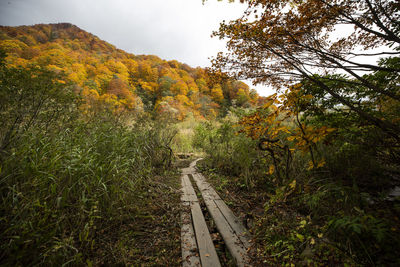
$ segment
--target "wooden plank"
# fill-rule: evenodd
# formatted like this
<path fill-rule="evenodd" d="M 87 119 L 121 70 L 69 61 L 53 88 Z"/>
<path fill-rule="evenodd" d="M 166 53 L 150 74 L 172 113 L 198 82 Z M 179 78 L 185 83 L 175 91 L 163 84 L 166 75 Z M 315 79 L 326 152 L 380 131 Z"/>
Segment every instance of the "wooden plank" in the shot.
<path fill-rule="evenodd" d="M 181 231 L 181 239 L 182 261 L 182 266 L 185 267 L 201 266 L 198 251 L 194 230 L 192 225 L 191 212 L 190 202 L 182 202 L 183 210 L 181 214 L 181 220 L 182 224 Z"/>
<path fill-rule="evenodd" d="M 244 246 L 246 250 L 250 247 L 250 241 L 249 243 L 250 238 L 249 234 L 247 230 L 242 224 L 240 221 L 229 208 L 225 203 L 223 200 L 214 200 L 215 203 L 229 224 L 241 241 Z"/>
<path fill-rule="evenodd" d="M 249 242 L 249 238 L 246 230 L 239 220 L 221 199 L 217 193 L 205 179 L 203 175 L 197 173 L 192 175 L 202 195 L 208 209 L 216 225 L 218 230 L 223 238 L 227 247 L 238 266 L 249 266 L 249 259 L 247 254 L 247 250 L 250 246 Z"/>
<path fill-rule="evenodd" d="M 181 199 L 182 202 L 191 201 L 198 201 L 197 197 L 195 192 L 187 175 L 182 175 L 181 180 L 182 189 L 181 187 L 182 192 Z"/>
<path fill-rule="evenodd" d="M 204 199 L 213 199 L 232 228 L 241 238 L 242 242 L 246 248 L 250 247 L 248 233 L 246 229 L 240 222 L 240 221 L 234 214 L 220 197 L 217 192 L 213 189 L 209 183 L 205 181 L 205 177 L 201 173 L 197 173 L 192 175 L 196 183 L 200 190 Z"/>
<path fill-rule="evenodd" d="M 183 176 L 183 180 L 186 190 L 186 191 L 189 195 L 194 196 L 193 199 L 193 201 L 198 201 L 196 193 L 194 189 L 188 176 L 186 175 Z"/>
<path fill-rule="evenodd" d="M 202 174 L 198 173 L 194 173 L 196 174 L 192 174 L 193 178 L 195 181 L 197 186 L 202 193 L 203 195 L 203 192 L 208 196 L 212 197 L 212 199 L 221 199 L 217 192 L 216 192 L 208 182 L 206 182 L 205 178 Z"/>
<path fill-rule="evenodd" d="M 186 175 L 193 172 L 194 170 L 195 169 L 188 167 L 190 168 L 185 168 L 181 169 L 182 175 Z"/>
<path fill-rule="evenodd" d="M 197 159 L 190 164 L 190 168 L 195 168 L 196 165 L 198 161 L 202 160 L 204 158 L 200 158 L 198 159 Z"/>
<path fill-rule="evenodd" d="M 203 215 L 200 206 L 198 202 L 194 202 L 192 205 L 192 217 L 195 233 L 199 251 L 201 263 L 203 267 L 221 266 L 214 246 Z"/>
<path fill-rule="evenodd" d="M 186 168 L 182 168 L 181 170 L 183 175 L 193 173 L 197 172 L 196 171 L 195 166 L 198 161 L 202 159 L 201 158 L 196 160 L 192 162 L 191 162 L 190 166 Z"/>
<path fill-rule="evenodd" d="M 211 215 L 215 223 L 218 230 L 223 238 L 226 245 L 229 251 L 234 259 L 237 266 L 248 266 L 249 258 L 248 260 L 247 251 L 245 247 L 238 236 L 227 221 L 218 207 L 214 201 L 209 200 L 204 202 L 206 202 L 207 208 Z"/>
<path fill-rule="evenodd" d="M 220 266 L 219 260 L 202 212 L 198 200 L 197 196 L 188 176 L 188 175 L 181 175 L 182 194 L 181 199 L 184 209 L 181 216 L 182 222 L 181 234 L 183 266 L 201 266 L 205 267 L 210 266 Z M 186 211 L 190 208 L 190 212 Z"/>

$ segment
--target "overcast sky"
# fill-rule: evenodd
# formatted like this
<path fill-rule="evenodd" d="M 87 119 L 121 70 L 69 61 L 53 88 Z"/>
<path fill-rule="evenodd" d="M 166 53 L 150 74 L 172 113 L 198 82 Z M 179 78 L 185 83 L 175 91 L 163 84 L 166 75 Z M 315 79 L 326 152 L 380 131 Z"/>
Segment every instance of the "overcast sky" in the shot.
<path fill-rule="evenodd" d="M 198 66 L 205 67 L 210 65 L 209 58 L 215 56 L 217 52 L 224 49 L 224 42 L 210 36 L 213 30 L 217 30 L 220 22 L 237 18 L 243 13 L 245 6 L 239 3 L 230 4 L 225 1 L 209 0 L 203 5 L 201 0 L 0 0 L 0 25 L 12 26 L 45 23 L 69 22 L 128 52 L 135 54 L 153 54 L 167 60 L 175 59 L 181 62 L 186 63 L 194 67 Z M 258 85 L 257 89 L 261 95 L 268 95 L 271 91 Z M 255 87 L 248 83 L 251 87 Z"/>

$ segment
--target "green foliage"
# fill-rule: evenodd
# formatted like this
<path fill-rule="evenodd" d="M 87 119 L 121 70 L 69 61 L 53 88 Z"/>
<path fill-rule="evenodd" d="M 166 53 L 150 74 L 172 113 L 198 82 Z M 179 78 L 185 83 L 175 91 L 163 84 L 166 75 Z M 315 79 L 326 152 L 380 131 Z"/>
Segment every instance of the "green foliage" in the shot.
<path fill-rule="evenodd" d="M 353 257 L 355 261 L 364 265 L 372 265 L 376 263 L 381 264 L 398 264 L 398 259 L 392 258 L 393 247 L 399 247 L 398 235 L 394 234 L 390 228 L 390 224 L 385 219 L 377 218 L 359 209 L 355 208 L 355 214 L 339 217 L 333 217 L 326 225 L 328 237 L 337 244 L 338 248 L 344 251 L 354 251 Z"/>
<path fill-rule="evenodd" d="M 224 174 L 232 176 L 240 177 L 239 184 L 243 184 L 247 187 L 253 187 L 261 181 L 256 178 L 264 175 L 265 161 L 260 156 L 261 151 L 257 151 L 257 143 L 241 134 L 237 134 L 237 130 L 233 125 L 237 122 L 237 118 L 232 112 L 230 118 L 229 116 L 219 122 L 204 122 L 196 127 L 193 139 L 193 146 L 203 150 L 207 155 L 205 160 L 210 168 L 214 169 Z"/>
<path fill-rule="evenodd" d="M 398 55 L 400 41 L 398 27 L 399 5 L 394 0 L 382 1 L 294 1 L 256 0 L 246 2 L 248 8 L 241 17 L 233 21 L 221 23 L 219 30 L 214 35 L 227 40 L 228 53 L 220 53 L 213 61 L 214 72 L 225 72 L 234 77 L 254 79 L 255 83 L 272 85 L 281 94 L 268 97 L 264 106 L 240 121 L 240 132 L 259 143 L 259 148 L 270 154 L 260 153 L 256 156 L 264 158 L 266 175 L 259 175 L 256 180 L 269 182 L 273 189 L 265 205 L 265 212 L 251 229 L 255 235 L 254 257 L 260 266 L 396 266 L 400 264 L 397 254 L 400 249 L 399 221 L 399 199 L 389 197 L 389 190 L 400 185 L 400 99 L 399 95 L 400 59 Z M 335 40 L 338 24 L 354 25 L 353 31 Z M 247 96 L 237 91 L 239 102 Z M 377 64 L 373 63 L 377 56 L 382 57 Z M 258 146 L 248 146 L 254 153 Z M 229 167 L 231 162 L 218 161 Z M 209 150 L 211 159 L 217 153 Z M 361 56 L 370 60 L 360 62 Z M 384 50 L 375 53 L 378 46 Z"/>
<path fill-rule="evenodd" d="M 295 106 L 298 113 L 298 119 L 293 123 L 294 118 L 285 114 L 271 118 L 280 120 L 279 130 L 275 130 L 271 121 L 265 120 L 271 117 L 272 112 L 258 112 L 249 114 L 238 112 L 239 117 L 245 116 L 247 124 L 240 124 L 241 128 L 235 126 L 238 119 L 232 121 L 226 120 L 216 123 L 204 123 L 197 128 L 194 143 L 208 154 L 205 162 L 214 172 L 221 172 L 232 177 L 232 182 L 238 177 L 243 177 L 239 185 L 251 180 L 251 185 L 270 191 L 264 214 L 251 229 L 256 239 L 254 251 L 259 262 L 268 265 L 288 265 L 292 264 L 315 265 L 398 265 L 398 259 L 393 257 L 400 246 L 398 211 L 395 202 L 388 201 L 386 192 L 395 182 L 399 172 L 397 159 L 398 149 L 390 135 L 360 119 L 357 114 L 350 112 L 325 96 L 315 93 L 314 97 L 297 101 Z M 291 150 L 289 162 L 283 150 L 273 146 L 278 139 L 282 147 L 293 147 L 293 140 L 301 142 L 301 138 L 294 139 L 288 138 L 300 124 L 306 132 L 313 133 L 313 129 L 337 129 L 329 135 L 322 131 L 323 138 L 305 137 L 313 141 L 312 146 L 296 146 Z M 266 133 L 273 135 L 271 144 L 260 143 L 270 149 L 262 152 L 257 144 L 266 137 Z M 311 147 L 314 159 L 322 158 L 324 163 L 316 168 L 310 168 L 311 152 Z M 278 169 L 286 169 L 286 177 L 280 183 L 278 177 Z M 237 134 L 239 129 L 248 135 Z M 309 90 L 307 83 L 301 90 Z M 268 153 L 271 149 L 275 159 Z M 309 95 L 311 91 L 306 91 L 305 95 Z"/>
<path fill-rule="evenodd" d="M 142 205 L 147 205 L 146 196 L 147 178 L 156 171 L 159 172 L 165 159 L 163 153 L 165 147 L 160 147 L 158 137 L 153 134 L 154 129 L 139 126 L 134 130 L 108 123 L 90 124 L 76 122 L 73 129 L 69 128 L 50 136 L 35 134 L 25 136 L 18 146 L 14 147 L 11 154 L 2 163 L 1 184 L 2 196 L 2 242 L 8 264 L 36 264 L 43 261 L 51 265 L 57 265 L 67 262 L 79 264 L 93 257 L 95 252 L 101 248 L 102 233 L 106 228 L 117 229 L 125 222 L 133 222 L 141 216 Z M 131 235 L 132 240 L 128 242 L 134 242 L 134 235 Z"/>
<path fill-rule="evenodd" d="M 257 226 L 253 231 L 254 237 L 264 244 L 257 256 L 263 259 L 263 265 L 274 266 L 291 266 L 295 265 L 312 266 L 321 266 L 346 264 L 355 265 L 353 261 L 346 259 L 344 254 L 339 250 L 326 243 L 326 239 L 323 234 L 323 229 L 317 225 L 313 224 L 308 217 L 298 215 L 292 210 L 288 209 L 284 210 L 275 207 L 268 210 L 264 217 L 260 219 L 256 222 Z"/>
<path fill-rule="evenodd" d="M 0 127 L 0 153 L 5 153 L 8 148 L 12 143 L 17 141 L 20 137 L 32 127 L 41 128 L 46 131 L 53 127 L 60 127 L 61 123 L 67 120 L 71 119 L 72 113 L 69 111 L 74 108 L 73 101 L 75 97 L 71 89 L 71 87 L 60 81 L 62 76 L 38 67 L 32 67 L 31 69 L 15 68 L 7 68 L 2 57 L 0 67 L 0 114 L 1 118 Z"/>
<path fill-rule="evenodd" d="M 154 203 L 150 177 L 167 172 L 171 164 L 172 152 L 169 146 L 174 133 L 168 126 L 143 118 L 137 118 L 133 126 L 129 127 L 119 118 L 104 109 L 93 116 L 88 114 L 84 116 L 79 113 L 77 100 L 69 94 L 68 88 L 57 82 L 57 75 L 37 69 L 29 70 L 1 67 L 1 101 L 8 100 L 1 105 L 2 122 L 6 127 L 2 128 L 2 155 L 0 159 L 0 189 L 1 197 L 0 220 L 0 247 L 1 253 L 0 264 L 9 266 L 30 265 L 101 265 L 128 264 L 143 256 L 143 252 L 136 240 L 141 238 L 140 229 L 142 223 L 151 224 L 153 215 L 150 210 Z M 7 133 L 11 133 L 12 138 L 6 139 Z"/>

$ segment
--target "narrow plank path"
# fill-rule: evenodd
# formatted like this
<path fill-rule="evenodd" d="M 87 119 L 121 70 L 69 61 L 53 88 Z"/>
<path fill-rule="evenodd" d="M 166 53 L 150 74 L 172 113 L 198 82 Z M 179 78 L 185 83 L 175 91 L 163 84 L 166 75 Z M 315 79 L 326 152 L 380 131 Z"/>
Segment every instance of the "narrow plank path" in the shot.
<path fill-rule="evenodd" d="M 181 199 L 183 207 L 183 211 L 181 216 L 182 220 L 181 236 L 182 244 L 182 262 L 183 266 L 201 266 L 205 267 L 212 266 L 221 266 L 204 217 L 200 207 L 198 199 L 188 176 L 194 169 L 193 166 L 183 169 L 181 178 L 182 188 L 182 194 Z"/>
<path fill-rule="evenodd" d="M 182 169 L 182 205 L 187 208 L 182 212 L 182 248 L 183 266 L 221 266 L 213 245 L 207 228 L 196 194 L 188 176 L 192 177 L 200 191 L 208 210 L 214 221 L 216 226 L 222 237 L 237 266 L 250 266 L 247 252 L 250 246 L 248 233 L 239 220 L 227 206 L 210 184 L 206 181 L 205 177 L 196 171 L 195 166 L 199 159 L 190 164 L 188 168 Z"/>

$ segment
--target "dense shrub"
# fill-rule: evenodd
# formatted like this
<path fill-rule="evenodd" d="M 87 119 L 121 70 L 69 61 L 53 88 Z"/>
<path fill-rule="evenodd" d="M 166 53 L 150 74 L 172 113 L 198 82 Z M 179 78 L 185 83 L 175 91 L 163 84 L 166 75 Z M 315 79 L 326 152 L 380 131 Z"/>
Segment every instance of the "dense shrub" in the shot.
<path fill-rule="evenodd" d="M 202 149 L 208 156 L 204 159 L 210 167 L 226 175 L 234 176 L 240 178 L 240 186 L 250 187 L 265 182 L 259 179 L 264 176 L 266 166 L 264 158 L 262 156 L 263 152 L 257 150 L 257 142 L 246 137 L 242 134 L 237 134 L 237 129 L 233 126 L 234 122 L 227 119 L 217 123 L 209 122 L 205 122 L 199 125 L 195 129 L 195 134 L 193 138 L 193 143 L 194 147 Z"/>
<path fill-rule="evenodd" d="M 250 114 L 245 117 L 250 123 L 237 128 L 237 123 L 226 120 L 216 123 L 205 122 L 195 130 L 194 144 L 203 149 L 207 154 L 204 164 L 212 171 L 222 173 L 234 181 L 241 177 L 260 190 L 270 192 L 268 201 L 264 203 L 265 211 L 264 215 L 257 219 L 251 230 L 254 235 L 254 253 L 257 263 L 272 265 L 297 264 L 336 265 L 340 264 L 359 265 L 399 265 L 398 259 L 393 256 L 400 247 L 399 224 L 398 216 L 399 210 L 398 201 L 388 201 L 387 190 L 394 185 L 398 174 L 398 165 L 392 160 L 396 155 L 396 147 L 390 147 L 381 132 L 369 126 L 358 125 L 358 120 L 342 122 L 344 114 L 331 112 L 329 121 L 315 115 L 299 116 L 299 121 L 304 128 L 317 129 L 323 125 L 337 129 L 331 134 L 325 136 L 305 150 L 299 150 L 292 140 L 304 140 L 297 137 L 291 139 L 291 135 L 296 133 L 296 125 L 284 117 L 277 132 L 271 125 L 255 125 L 251 123 L 264 120 Z M 273 145 L 280 141 L 281 147 L 267 146 L 268 150 L 262 151 L 259 144 L 265 145 L 262 140 L 237 132 L 247 126 L 248 133 L 266 127 L 274 134 Z M 324 163 L 313 168 L 310 153 L 311 148 L 315 161 L 319 160 Z M 281 171 L 281 179 L 278 179 L 278 172 L 276 168 L 269 171 L 270 166 L 277 166 Z M 275 158 L 276 164 L 272 160 L 270 150 Z M 346 126 L 339 129 L 340 124 Z"/>

